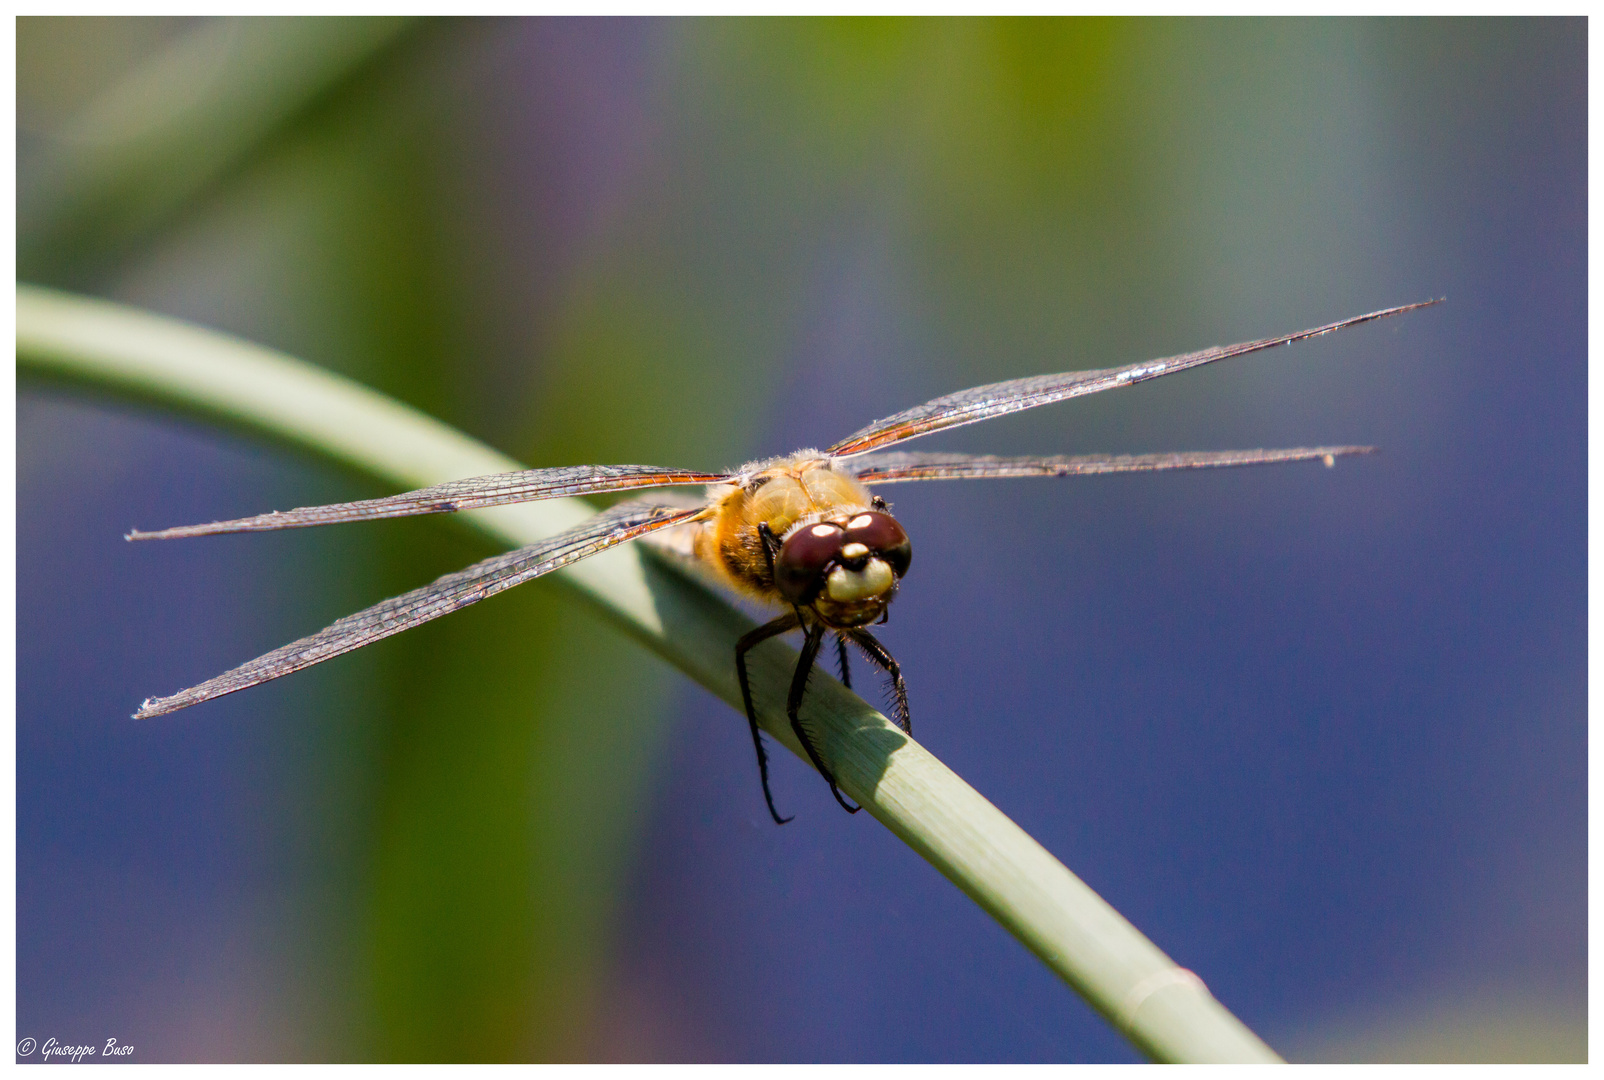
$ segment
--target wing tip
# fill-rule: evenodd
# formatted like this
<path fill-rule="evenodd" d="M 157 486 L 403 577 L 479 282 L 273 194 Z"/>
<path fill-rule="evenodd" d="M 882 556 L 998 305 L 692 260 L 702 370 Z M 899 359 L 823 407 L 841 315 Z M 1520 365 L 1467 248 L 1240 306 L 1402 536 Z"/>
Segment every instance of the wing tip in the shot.
<path fill-rule="evenodd" d="M 167 715 L 211 699 L 219 695 L 212 693 L 196 695 L 189 691 L 182 691 L 165 697 L 151 697 L 144 699 L 136 712 L 130 715 L 132 720 L 144 720 Z"/>
<path fill-rule="evenodd" d="M 1361 316 L 1356 316 L 1353 321 L 1364 321 L 1388 317 L 1434 306 L 1446 302 L 1448 296 L 1444 295 L 1416 302 L 1380 309 Z"/>
<path fill-rule="evenodd" d="M 218 524 L 227 525 L 233 523 L 215 523 L 210 525 L 181 526 L 158 530 L 148 531 L 133 529 L 124 534 L 124 540 L 131 541 L 160 540 L 191 537 L 232 530 L 218 529 Z"/>
<path fill-rule="evenodd" d="M 1376 446 L 1347 446 L 1322 448 L 1323 452 L 1313 460 L 1320 460 L 1324 466 L 1329 469 L 1335 468 L 1337 459 L 1341 457 L 1367 455 L 1378 453 L 1380 448 Z"/>
<path fill-rule="evenodd" d="M 275 510 L 269 514 L 253 517 L 193 525 L 171 527 L 159 530 L 147 531 L 133 529 L 124 535 L 124 540 L 133 541 L 160 540 L 259 531 L 293 527 L 296 523 L 277 523 L 273 519 L 283 515 Z"/>

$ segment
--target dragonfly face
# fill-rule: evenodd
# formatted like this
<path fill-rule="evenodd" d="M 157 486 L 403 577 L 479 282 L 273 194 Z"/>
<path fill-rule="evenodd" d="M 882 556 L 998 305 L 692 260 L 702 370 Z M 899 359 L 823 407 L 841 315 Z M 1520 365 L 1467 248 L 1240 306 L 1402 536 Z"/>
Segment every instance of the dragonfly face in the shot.
<path fill-rule="evenodd" d="M 826 625 L 834 629 L 858 627 L 882 620 L 899 582 L 911 564 L 911 542 L 898 522 L 885 511 L 865 511 L 848 516 L 843 514 L 791 530 L 775 559 L 776 587 L 786 601 L 796 606 L 812 608 Z"/>
<path fill-rule="evenodd" d="M 875 422 L 823 451 L 804 451 L 727 473 L 706 473 L 643 465 L 562 467 L 471 478 L 380 499 L 299 509 L 224 522 L 128 534 L 130 540 L 161 539 L 424 514 L 594 493 L 709 484 L 709 498 L 698 506 L 642 499 L 617 504 L 564 534 L 485 561 L 340 620 L 327 628 L 174 695 L 145 700 L 135 718 L 157 716 L 270 680 L 376 641 L 627 541 L 678 526 L 692 531 L 690 549 L 731 587 L 783 610 L 775 619 L 745 635 L 735 646 L 736 666 L 769 810 L 782 823 L 768 786 L 767 763 L 745 665 L 748 651 L 769 637 L 800 629 L 804 640 L 787 701 L 787 718 L 800 743 L 843 807 L 853 812 L 798 717 L 808 680 L 827 634 L 834 636 L 843 679 L 849 686 L 848 644 L 890 677 L 895 721 L 911 735 L 906 688 L 898 664 L 865 627 L 883 620 L 912 559 L 908 536 L 870 485 L 921 480 L 1061 476 L 1315 461 L 1368 452 L 1370 447 L 1331 446 L 1296 449 L 1005 458 L 978 455 L 874 451 L 912 438 L 1138 382 L 1281 345 L 1438 303 L 1431 301 L 1374 312 L 1305 331 L 1116 368 L 1030 377 L 960 391 Z"/>

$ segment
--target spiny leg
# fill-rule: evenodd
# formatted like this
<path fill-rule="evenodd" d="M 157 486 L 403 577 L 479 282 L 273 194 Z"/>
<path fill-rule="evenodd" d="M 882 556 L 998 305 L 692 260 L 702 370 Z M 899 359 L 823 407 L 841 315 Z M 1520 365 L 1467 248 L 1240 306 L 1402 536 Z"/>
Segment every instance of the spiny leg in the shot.
<path fill-rule="evenodd" d="M 813 763 L 829 784 L 832 793 L 840 805 L 850 813 L 856 813 L 861 808 L 848 803 L 840 792 L 832 772 L 826 767 L 799 720 L 799 712 L 810 672 L 816 661 L 826 628 L 816 623 L 806 631 L 806 637 L 787 700 L 787 714 L 794 732 Z"/>
<path fill-rule="evenodd" d="M 845 637 L 838 633 L 836 639 L 840 677 L 842 683 L 846 688 L 851 689 L 851 679 L 849 663 L 849 655 Z"/>
<path fill-rule="evenodd" d="M 854 629 L 846 632 L 863 650 L 870 660 L 886 672 L 891 679 L 894 698 L 894 719 L 905 734 L 911 735 L 911 719 L 906 689 L 898 664 L 881 643 L 865 629 Z"/>
<path fill-rule="evenodd" d="M 766 752 L 762 742 L 750 689 L 746 663 L 746 653 L 763 641 L 796 628 L 800 621 L 795 611 L 781 616 L 743 636 L 736 645 L 736 662 L 739 681 L 760 770 L 760 777 L 765 798 L 772 817 L 778 825 L 786 823 L 793 818 L 783 818 L 777 813 L 770 789 Z"/>

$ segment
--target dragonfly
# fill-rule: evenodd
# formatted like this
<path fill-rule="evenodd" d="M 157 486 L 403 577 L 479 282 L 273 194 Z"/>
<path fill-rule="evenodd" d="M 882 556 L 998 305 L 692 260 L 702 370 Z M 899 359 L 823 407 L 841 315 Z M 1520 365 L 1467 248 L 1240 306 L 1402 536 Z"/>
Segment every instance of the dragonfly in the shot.
<path fill-rule="evenodd" d="M 767 807 L 778 825 L 792 820 L 777 811 L 747 670 L 747 653 L 769 638 L 801 630 L 803 643 L 786 699 L 786 719 L 840 806 L 855 814 L 799 717 L 806 689 L 827 637 L 833 637 L 842 681 L 850 687 L 849 644 L 888 678 L 894 723 L 911 737 L 909 700 L 901 667 L 868 627 L 883 623 L 912 562 L 910 537 L 872 486 L 926 480 L 1076 476 L 1322 461 L 1372 452 L 1373 446 L 1337 446 L 1168 453 L 1012 457 L 885 450 L 914 438 L 1152 379 L 1227 359 L 1301 341 L 1440 303 L 1438 299 L 1379 310 L 1299 332 L 1117 367 L 1020 378 L 952 393 L 876 421 L 831 446 L 748 463 L 731 472 L 709 473 L 650 465 L 591 465 L 536 469 L 463 479 L 382 498 L 271 512 L 246 518 L 125 535 L 138 541 L 281 529 L 454 511 L 565 497 L 700 485 L 706 490 L 700 499 L 664 498 L 665 493 L 622 501 L 567 531 L 441 577 L 429 585 L 389 599 L 186 690 L 142 702 L 136 720 L 163 715 L 299 671 L 444 615 L 622 544 L 678 527 L 683 549 L 732 589 L 781 613 L 738 639 L 734 660 Z"/>

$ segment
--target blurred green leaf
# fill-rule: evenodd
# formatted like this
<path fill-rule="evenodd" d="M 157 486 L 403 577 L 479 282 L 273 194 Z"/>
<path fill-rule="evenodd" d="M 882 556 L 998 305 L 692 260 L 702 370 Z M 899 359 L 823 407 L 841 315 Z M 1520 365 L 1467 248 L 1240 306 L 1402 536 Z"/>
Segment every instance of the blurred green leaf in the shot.
<path fill-rule="evenodd" d="M 18 274 L 40 280 L 78 278 L 160 224 L 363 64 L 401 39 L 412 23 L 406 19 L 347 18 L 333 19 L 252 18 L 207 20 L 184 34 L 106 89 L 50 137 L 49 149 L 25 173 L 19 186 Z"/>

